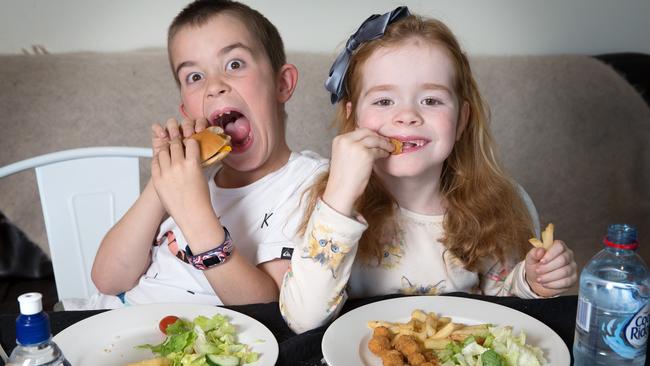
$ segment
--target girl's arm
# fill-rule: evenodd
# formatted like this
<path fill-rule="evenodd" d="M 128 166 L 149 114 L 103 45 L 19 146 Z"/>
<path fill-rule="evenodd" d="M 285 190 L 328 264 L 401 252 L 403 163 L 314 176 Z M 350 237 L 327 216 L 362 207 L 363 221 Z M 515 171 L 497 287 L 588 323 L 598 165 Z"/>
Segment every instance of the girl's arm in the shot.
<path fill-rule="evenodd" d="M 484 295 L 497 296 L 516 296 L 522 298 L 540 298 L 530 287 L 526 281 L 525 276 L 525 268 L 524 261 L 516 263 L 514 260 L 504 264 L 496 259 L 491 259 L 483 262 L 482 267 L 479 274 L 480 287 Z"/>
<path fill-rule="evenodd" d="M 134 204 L 120 220 L 109 231 L 103 239 L 101 243 L 94 261 L 91 275 L 96 287 L 101 293 L 115 295 L 133 288 L 137 283 L 140 277 L 147 269 L 150 259 L 150 250 L 160 223 L 165 215 L 165 211 L 159 199 L 151 181 L 149 181 L 144 190 Z"/>
<path fill-rule="evenodd" d="M 488 262 L 479 276 L 481 280 L 481 288 L 484 294 L 499 296 L 516 296 L 522 298 L 531 298 L 550 297 L 559 295 L 574 285 L 577 280 L 576 264 L 573 257 L 573 252 L 560 240 L 555 240 L 552 246 L 547 250 L 539 248 L 532 248 L 527 254 L 525 259 L 511 266 L 505 266 L 496 261 Z M 510 261 L 515 262 L 516 258 Z"/>
<path fill-rule="evenodd" d="M 337 212 L 323 202 L 319 200 L 312 214 L 302 242 L 295 248 L 291 261 L 291 268 L 285 275 L 280 294 L 280 310 L 289 327 L 298 334 L 322 325 L 336 316 L 344 304 L 347 297 L 345 290 L 356 254 L 358 242 L 367 225 Z"/>
<path fill-rule="evenodd" d="M 317 204 L 312 214 L 302 242 L 296 247 L 292 256 L 291 268 L 285 276 L 280 295 L 280 310 L 289 326 L 296 332 L 303 332 L 321 325 L 338 314 L 346 298 L 345 290 L 357 249 L 358 242 L 367 225 L 352 219 L 354 204 L 363 193 L 368 183 L 374 163 L 378 158 L 386 158 L 394 148 L 388 139 L 368 129 L 361 128 L 338 136 L 333 140 L 329 179 L 321 200 Z"/>

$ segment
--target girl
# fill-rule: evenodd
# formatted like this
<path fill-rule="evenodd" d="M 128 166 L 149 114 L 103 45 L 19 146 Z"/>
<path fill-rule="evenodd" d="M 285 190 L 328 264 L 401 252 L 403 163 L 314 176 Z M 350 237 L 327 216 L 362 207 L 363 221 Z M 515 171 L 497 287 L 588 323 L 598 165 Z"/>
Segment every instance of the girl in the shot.
<path fill-rule="evenodd" d="M 280 297 L 281 312 L 292 329 L 299 333 L 321 325 L 337 315 L 347 297 L 364 297 L 395 293 L 428 295 L 456 291 L 530 298 L 556 296 L 575 283 L 577 276 L 573 252 L 557 239 L 548 250 L 534 248 L 528 251 L 528 240 L 533 234 L 531 219 L 514 183 L 504 173 L 496 161 L 484 103 L 471 73 L 469 62 L 451 31 L 441 22 L 409 14 L 405 7 L 392 12 L 369 18 L 353 36 L 333 66 L 326 86 L 332 93 L 332 102 L 338 102 L 336 119 L 341 133 L 333 140 L 330 172 L 314 185 L 310 194 L 310 208 L 303 224 L 304 240 L 293 254 L 291 268 L 285 276 Z M 402 152 L 397 155 L 391 140 L 399 140 Z"/>

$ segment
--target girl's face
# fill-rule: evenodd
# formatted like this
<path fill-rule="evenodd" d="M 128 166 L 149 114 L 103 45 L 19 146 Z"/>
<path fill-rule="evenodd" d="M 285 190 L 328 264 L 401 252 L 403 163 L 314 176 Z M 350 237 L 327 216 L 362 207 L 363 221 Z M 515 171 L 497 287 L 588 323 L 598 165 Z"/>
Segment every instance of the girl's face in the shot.
<path fill-rule="evenodd" d="M 385 174 L 396 177 L 409 177 L 439 180 L 443 163 L 450 154 L 466 123 L 468 112 L 467 102 L 460 105 L 453 87 L 455 74 L 453 63 L 443 48 L 426 42 L 418 38 L 411 38 L 402 44 L 376 50 L 361 67 L 362 83 L 359 98 L 353 111 L 351 103 L 347 105 L 348 115 L 354 111 L 358 127 L 368 128 L 384 136 L 400 140 L 403 144 L 403 153 L 376 161 L 375 170 L 381 175 Z"/>

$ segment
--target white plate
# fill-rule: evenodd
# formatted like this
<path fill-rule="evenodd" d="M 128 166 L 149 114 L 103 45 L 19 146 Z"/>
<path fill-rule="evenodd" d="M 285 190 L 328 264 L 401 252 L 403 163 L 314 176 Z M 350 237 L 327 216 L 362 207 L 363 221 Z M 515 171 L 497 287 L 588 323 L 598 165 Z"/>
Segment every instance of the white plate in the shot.
<path fill-rule="evenodd" d="M 188 304 L 156 304 L 131 306 L 98 314 L 76 323 L 57 334 L 53 339 L 59 346 L 70 363 L 76 366 L 118 366 L 155 357 L 150 350 L 134 348 L 142 344 L 158 344 L 165 338 L 158 328 L 159 321 L 165 316 L 170 315 L 191 319 L 200 315 L 210 317 L 218 313 L 225 315 L 236 328 L 238 342 L 250 345 L 252 350 L 260 354 L 258 361 L 247 365 L 264 366 L 273 366 L 278 356 L 278 344 L 271 331 L 258 321 L 246 315 L 222 307 Z"/>
<path fill-rule="evenodd" d="M 492 323 L 498 325 L 511 325 L 516 335 L 523 330 L 526 334 L 526 343 L 541 348 L 549 365 L 570 365 L 570 356 L 567 346 L 559 336 L 550 328 L 534 318 L 511 308 L 483 301 L 465 298 L 442 296 L 415 296 L 390 299 L 369 304 L 353 310 L 341 316 L 326 330 L 322 342 L 322 349 L 325 360 L 329 366 L 344 366 L 351 365 L 382 366 L 381 359 L 370 352 L 367 345 L 372 334 L 366 323 L 371 320 L 379 320 L 403 322 L 409 321 L 412 310 L 419 309 L 428 312 L 435 312 L 442 316 L 449 316 L 456 322 L 468 324 Z"/>

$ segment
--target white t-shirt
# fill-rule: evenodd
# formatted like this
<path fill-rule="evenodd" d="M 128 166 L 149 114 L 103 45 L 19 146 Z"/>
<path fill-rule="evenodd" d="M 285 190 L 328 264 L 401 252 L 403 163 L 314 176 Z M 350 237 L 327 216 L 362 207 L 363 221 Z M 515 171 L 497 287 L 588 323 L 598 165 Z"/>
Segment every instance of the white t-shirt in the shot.
<path fill-rule="evenodd" d="M 287 164 L 280 169 L 245 187 L 230 189 L 217 187 L 214 181 L 216 171 L 210 172 L 208 184 L 212 205 L 222 224 L 230 232 L 234 245 L 240 254 L 255 265 L 279 258 L 290 259 L 295 245 L 295 232 L 303 216 L 303 208 L 299 207 L 302 193 L 309 188 L 315 177 L 327 170 L 327 161 L 315 153 L 308 151 L 292 153 Z M 218 305 L 223 303 L 215 293 L 202 271 L 176 257 L 176 252 L 185 250 L 187 243 L 175 221 L 170 217 L 161 224 L 156 244 L 152 249 L 151 257 L 152 263 L 134 288 L 126 292 L 123 297 L 124 303 L 117 296 L 97 295 L 82 304 L 77 301 L 64 300 L 65 310 L 96 308 L 114 308 L 132 304 L 163 303 L 179 302 Z"/>

